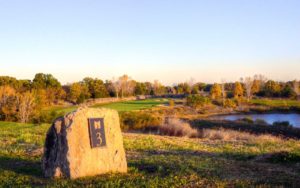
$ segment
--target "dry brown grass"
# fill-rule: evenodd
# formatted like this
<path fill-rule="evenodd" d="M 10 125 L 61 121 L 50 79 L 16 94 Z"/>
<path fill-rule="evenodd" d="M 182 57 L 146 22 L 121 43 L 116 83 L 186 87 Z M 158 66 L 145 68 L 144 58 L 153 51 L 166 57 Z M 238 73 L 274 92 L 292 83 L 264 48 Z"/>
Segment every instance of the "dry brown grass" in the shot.
<path fill-rule="evenodd" d="M 199 135 L 200 138 L 204 138 L 212 140 L 234 141 L 243 141 L 258 142 L 263 141 L 274 142 L 278 142 L 282 141 L 282 139 L 278 137 L 267 134 L 263 135 L 257 135 L 244 132 L 237 131 L 233 130 L 225 129 L 221 128 L 221 129 L 214 130 L 216 129 L 203 129 Z"/>
<path fill-rule="evenodd" d="M 173 136 L 186 137 L 193 138 L 198 137 L 199 134 L 197 129 L 192 128 L 189 123 L 187 123 L 179 119 L 175 118 L 171 118 L 167 120 L 167 122 L 159 126 L 159 130 L 160 134 L 164 135 Z"/>
<path fill-rule="evenodd" d="M 212 140 L 231 141 L 242 141 L 254 143 L 263 142 L 270 142 L 277 143 L 283 141 L 283 139 L 269 134 L 258 135 L 245 132 L 238 131 L 227 129 L 222 128 L 218 129 L 205 129 L 199 130 L 191 127 L 190 124 L 184 121 L 177 118 L 170 118 L 163 124 L 159 126 L 159 134 L 163 135 L 172 136 L 182 137 L 195 138 L 199 138 Z"/>

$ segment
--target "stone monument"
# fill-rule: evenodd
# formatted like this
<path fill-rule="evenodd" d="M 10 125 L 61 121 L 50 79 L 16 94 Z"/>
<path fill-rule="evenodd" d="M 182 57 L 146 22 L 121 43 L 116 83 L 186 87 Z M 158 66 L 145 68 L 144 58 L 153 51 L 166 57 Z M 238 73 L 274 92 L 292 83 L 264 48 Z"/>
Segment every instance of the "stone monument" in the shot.
<path fill-rule="evenodd" d="M 65 177 L 73 179 L 81 177 L 98 175 L 112 172 L 127 173 L 127 165 L 125 153 L 123 145 L 123 140 L 120 127 L 118 114 L 115 110 L 100 108 L 80 108 L 75 111 L 70 113 L 63 117 L 56 119 L 48 131 L 46 138 L 44 149 L 44 154 L 42 160 L 42 167 L 45 177 Z"/>

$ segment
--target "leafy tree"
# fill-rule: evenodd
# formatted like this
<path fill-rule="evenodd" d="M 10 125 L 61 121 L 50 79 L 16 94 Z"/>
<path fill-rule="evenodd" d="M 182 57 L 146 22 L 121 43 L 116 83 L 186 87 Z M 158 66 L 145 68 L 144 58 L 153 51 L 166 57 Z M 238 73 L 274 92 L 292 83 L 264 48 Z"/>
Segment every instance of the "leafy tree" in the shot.
<path fill-rule="evenodd" d="M 58 88 L 62 86 L 61 85 L 59 81 L 54 77 L 51 74 L 37 73 L 34 78 L 32 83 L 33 87 L 33 88 L 38 89 L 54 88 Z"/>
<path fill-rule="evenodd" d="M 187 105 L 192 107 L 195 108 L 201 107 L 210 103 L 210 102 L 209 98 L 199 95 L 189 95 L 187 98 Z"/>
<path fill-rule="evenodd" d="M 110 96 L 105 86 L 103 81 L 99 79 L 94 79 L 89 77 L 85 77 L 83 81 L 86 86 L 87 86 L 91 97 L 94 98 L 102 98 Z"/>
<path fill-rule="evenodd" d="M 269 82 L 268 80 L 264 86 L 263 90 L 264 96 L 269 97 L 276 97 L 280 96 L 280 92 L 281 88 L 278 82 L 272 81 L 274 80 L 269 80 Z"/>
<path fill-rule="evenodd" d="M 244 90 L 240 82 L 236 82 L 235 84 L 233 93 L 235 98 L 239 98 L 243 97 Z"/>
<path fill-rule="evenodd" d="M 0 86 L 0 119 L 8 121 L 12 121 L 15 120 L 15 116 L 17 111 L 16 104 L 16 96 L 17 94 L 15 89 L 10 86 Z"/>
<path fill-rule="evenodd" d="M 153 84 L 153 89 L 152 87 L 153 91 L 153 94 L 156 95 L 161 95 L 165 93 L 165 87 L 157 80 L 155 80 Z"/>
<path fill-rule="evenodd" d="M 294 91 L 291 85 L 288 84 L 287 83 L 281 91 L 281 95 L 282 97 L 291 98 L 295 98 L 297 95 Z"/>
<path fill-rule="evenodd" d="M 182 83 L 178 84 L 178 89 L 177 90 L 181 92 L 178 94 L 191 94 L 191 88 L 190 83 L 189 85 L 186 81 L 185 83 Z"/>
<path fill-rule="evenodd" d="M 81 103 L 86 99 L 90 97 L 89 89 L 88 88 L 86 84 L 78 82 L 71 84 L 69 89 L 68 98 L 71 102 L 76 103 Z"/>
<path fill-rule="evenodd" d="M 134 93 L 136 95 L 145 95 L 146 93 L 147 87 L 146 89 L 146 84 L 145 83 L 137 82 L 135 86 Z"/>
<path fill-rule="evenodd" d="M 222 93 L 222 92 L 221 88 L 219 84 L 215 83 L 212 87 L 210 93 L 212 99 L 216 99 L 221 97 Z"/>
<path fill-rule="evenodd" d="M 0 86 L 9 86 L 16 89 L 17 87 L 18 89 L 18 80 L 16 78 L 7 76 L 0 76 Z"/>
<path fill-rule="evenodd" d="M 198 85 L 194 85 L 191 90 L 191 94 L 199 94 L 199 89 Z"/>

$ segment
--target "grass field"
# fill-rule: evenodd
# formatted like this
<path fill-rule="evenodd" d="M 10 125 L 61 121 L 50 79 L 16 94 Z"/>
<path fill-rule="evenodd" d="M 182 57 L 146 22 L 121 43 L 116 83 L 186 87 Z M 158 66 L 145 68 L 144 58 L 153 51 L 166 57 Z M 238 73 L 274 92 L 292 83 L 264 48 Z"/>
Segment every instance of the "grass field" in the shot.
<path fill-rule="evenodd" d="M 141 110 L 151 108 L 156 106 L 158 105 L 165 104 L 169 101 L 166 99 L 145 99 L 147 100 L 142 100 L 130 101 L 120 102 L 104 104 L 97 104 L 91 107 L 97 108 L 102 107 L 113 109 L 114 109 L 120 112 L 126 111 Z"/>
<path fill-rule="evenodd" d="M 168 100 L 166 99 L 144 99 L 146 100 L 127 101 L 122 102 L 118 102 L 102 104 L 96 104 L 90 107 L 97 108 L 103 107 L 106 108 L 114 109 L 120 112 L 125 111 L 129 111 L 146 109 L 154 107 L 158 105 L 165 104 L 166 104 Z M 62 107 L 60 106 L 56 106 L 48 108 L 47 108 L 44 110 L 50 113 L 54 111 L 55 112 L 58 114 L 61 114 L 70 112 L 79 107 L 77 106 Z"/>
<path fill-rule="evenodd" d="M 265 106 L 274 107 L 298 107 L 299 109 L 300 105 L 300 101 L 296 100 L 292 100 L 276 99 L 252 99 L 251 102 L 252 104 Z"/>
<path fill-rule="evenodd" d="M 40 166 L 40 161 L 42 153 L 42 148 L 46 132 L 49 127 L 48 124 L 37 125 L 31 124 L 21 124 L 5 122 L 0 122 L 0 187 L 30 187 L 34 186 L 47 187 L 144 187 L 197 187 L 201 186 L 222 187 L 244 187 L 253 186 L 270 187 L 275 186 L 296 187 L 300 185 L 300 141 L 292 140 L 283 140 L 275 137 L 267 136 L 262 136 L 244 139 L 238 139 L 229 137 L 225 140 L 215 139 L 194 139 L 169 137 L 141 134 L 136 134 L 124 133 L 124 143 L 126 151 L 129 169 L 129 173 L 124 175 L 118 174 L 112 174 L 101 176 L 84 178 L 72 181 L 67 179 L 55 180 L 47 179 L 43 178 Z M 283 151 L 287 155 L 280 155 Z"/>

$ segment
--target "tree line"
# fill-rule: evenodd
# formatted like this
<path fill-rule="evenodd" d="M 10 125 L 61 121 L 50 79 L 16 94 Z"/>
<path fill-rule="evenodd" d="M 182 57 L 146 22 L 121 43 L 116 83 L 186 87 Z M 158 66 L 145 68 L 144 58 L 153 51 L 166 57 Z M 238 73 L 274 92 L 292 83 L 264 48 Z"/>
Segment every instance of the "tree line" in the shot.
<path fill-rule="evenodd" d="M 206 95 L 210 94 L 210 99 L 219 99 L 236 98 L 236 99 L 245 98 L 249 100 L 254 96 L 263 97 L 274 97 L 297 98 L 300 93 L 298 81 L 280 82 L 270 80 L 260 74 L 253 77 L 246 77 L 234 83 L 229 83 L 222 80 L 221 83 L 209 84 L 196 82 L 192 79 L 189 81 L 171 86 L 166 86 L 157 80 L 153 82 L 139 82 L 126 75 L 121 76 L 118 78 L 104 81 L 100 79 L 96 78 L 87 77 L 80 81 L 69 84 L 63 85 L 51 74 L 38 73 L 32 80 L 19 80 L 15 78 L 7 76 L 0 76 L 0 120 L 26 122 L 30 121 L 35 118 L 41 116 L 42 109 L 49 106 L 60 104 L 67 102 L 78 104 L 83 102 L 87 99 L 91 99 L 113 97 L 121 98 L 125 97 L 143 95 L 152 95 L 156 96 L 167 95 L 180 95 L 199 94 Z"/>

